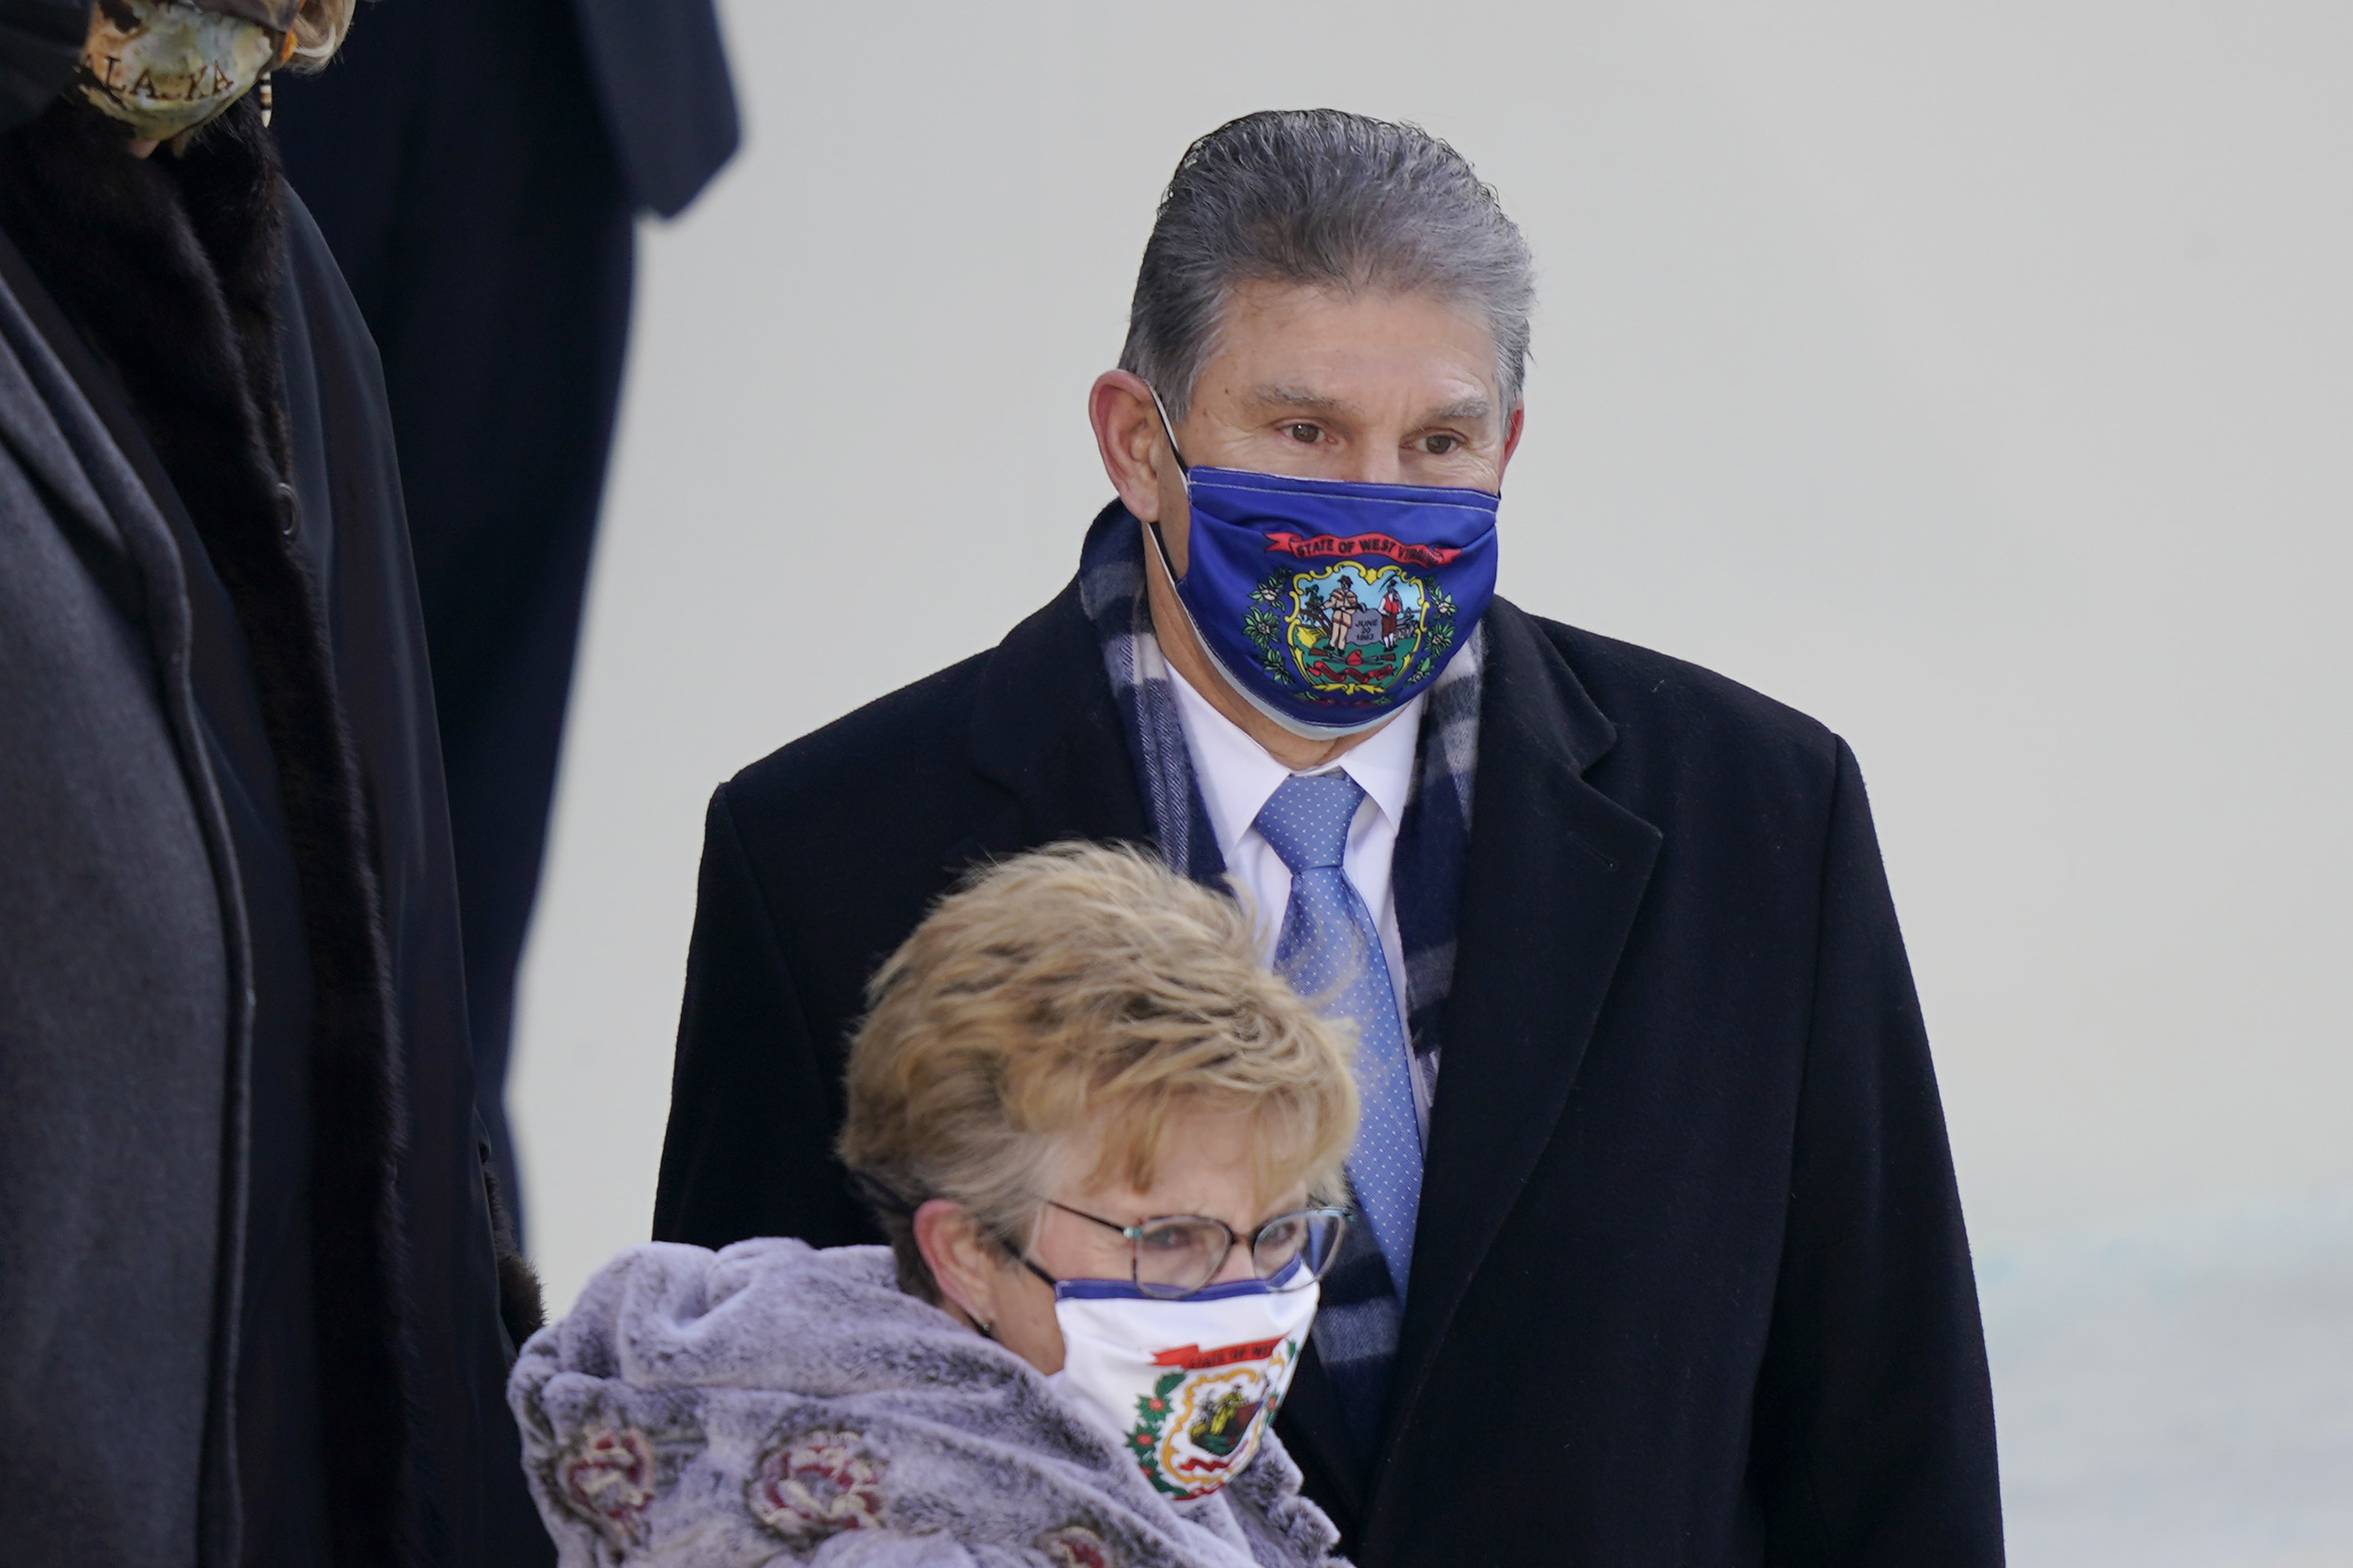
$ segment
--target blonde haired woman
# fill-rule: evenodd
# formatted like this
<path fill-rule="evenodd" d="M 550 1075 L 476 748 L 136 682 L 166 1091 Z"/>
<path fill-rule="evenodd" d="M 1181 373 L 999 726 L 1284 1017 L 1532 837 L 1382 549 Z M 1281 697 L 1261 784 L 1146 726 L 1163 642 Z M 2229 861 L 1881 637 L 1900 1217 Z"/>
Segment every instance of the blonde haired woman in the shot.
<path fill-rule="evenodd" d="M 1346 1043 L 1262 966 L 1239 908 L 1126 851 L 1068 846 L 1021 856 L 944 901 L 878 973 L 848 1070 L 848 1120 L 839 1146 L 892 1245 L 818 1252 L 792 1240 L 745 1241 L 719 1253 L 659 1244 L 625 1253 L 591 1282 L 573 1315 L 528 1344 L 511 1384 L 535 1493 L 566 1563 L 763 1563 L 786 1556 L 828 1563 L 1304 1565 L 1327 1563 L 1335 1537 L 1270 1429 L 1346 1220 L 1334 1202 L 1357 1110 Z"/>

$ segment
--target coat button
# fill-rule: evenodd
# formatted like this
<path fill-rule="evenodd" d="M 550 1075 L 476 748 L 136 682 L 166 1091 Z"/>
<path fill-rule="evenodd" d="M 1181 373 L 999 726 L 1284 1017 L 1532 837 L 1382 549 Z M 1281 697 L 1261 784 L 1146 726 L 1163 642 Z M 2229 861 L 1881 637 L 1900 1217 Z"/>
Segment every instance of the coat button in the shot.
<path fill-rule="evenodd" d="M 282 531 L 289 539 L 299 534 L 301 524 L 301 508 L 298 494 L 290 484 L 281 481 L 276 486 L 280 507 Z"/>

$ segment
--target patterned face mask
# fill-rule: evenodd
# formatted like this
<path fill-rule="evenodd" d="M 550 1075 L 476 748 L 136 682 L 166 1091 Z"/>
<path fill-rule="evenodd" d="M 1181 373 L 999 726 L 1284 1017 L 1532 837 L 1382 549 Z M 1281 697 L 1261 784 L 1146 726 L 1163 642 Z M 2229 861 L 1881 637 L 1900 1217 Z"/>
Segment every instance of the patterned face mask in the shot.
<path fill-rule="evenodd" d="M 161 142 L 204 124 L 227 109 L 268 70 L 283 62 L 290 49 L 293 5 L 258 0 L 197 5 L 183 0 L 100 0 L 94 10 L 75 84 L 83 98 L 108 115 L 129 125 L 137 137 Z M 272 26 L 261 18 L 281 11 L 284 26 Z"/>
<path fill-rule="evenodd" d="M 1316 1309 L 1320 1287 L 1274 1292 L 1258 1279 L 1212 1287 L 1176 1300 L 1151 1298 L 1127 1280 L 1064 1280 L 1056 1287 L 1056 1315 L 1065 1345 L 1065 1365 L 1050 1382 L 1113 1435 L 1159 1492 L 1175 1499 L 1194 1499 L 1215 1491 L 1246 1469 L 1286 1392 Z"/>
<path fill-rule="evenodd" d="M 1179 454 L 1190 514 L 1187 572 L 1178 580 L 1162 546 L 1162 558 L 1193 628 L 1233 690 L 1283 729 L 1311 739 L 1339 736 L 1376 726 L 1430 685 L 1467 640 L 1493 596 L 1497 575 L 1497 495 L 1478 490 L 1316 480 L 1186 465 Z"/>

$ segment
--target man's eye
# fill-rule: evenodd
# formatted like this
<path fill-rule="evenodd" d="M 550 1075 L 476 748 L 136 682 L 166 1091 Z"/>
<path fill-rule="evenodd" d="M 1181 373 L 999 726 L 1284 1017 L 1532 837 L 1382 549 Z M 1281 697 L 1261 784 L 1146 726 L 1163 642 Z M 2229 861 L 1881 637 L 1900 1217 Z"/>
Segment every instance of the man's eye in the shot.
<path fill-rule="evenodd" d="M 1286 432 L 1292 439 L 1303 444 L 1313 444 L 1321 439 L 1323 433 L 1319 426 L 1305 422 L 1296 422 L 1286 427 Z"/>
<path fill-rule="evenodd" d="M 1449 434 L 1435 434 L 1424 438 L 1421 443 L 1426 452 L 1434 455 L 1443 455 L 1459 448 L 1461 443 L 1460 437 Z"/>

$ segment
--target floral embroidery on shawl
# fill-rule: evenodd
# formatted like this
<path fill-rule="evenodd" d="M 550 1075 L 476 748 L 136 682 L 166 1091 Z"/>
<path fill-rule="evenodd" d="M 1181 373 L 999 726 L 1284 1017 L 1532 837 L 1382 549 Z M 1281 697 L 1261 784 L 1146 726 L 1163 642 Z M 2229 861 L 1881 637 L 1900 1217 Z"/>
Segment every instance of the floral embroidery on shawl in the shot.
<path fill-rule="evenodd" d="M 646 1511 L 657 1494 L 657 1467 L 653 1445 L 644 1433 L 633 1427 L 600 1425 L 588 1428 L 553 1465 L 554 1491 L 571 1510 L 594 1526 L 617 1550 L 642 1543 Z"/>
<path fill-rule="evenodd" d="M 797 1544 L 818 1542 L 842 1531 L 881 1526 L 884 1521 L 881 1482 L 887 1466 L 864 1451 L 859 1433 L 828 1430 L 808 1432 L 778 1444 L 765 1457 L 748 1484 L 748 1505 L 755 1520 Z"/>
<path fill-rule="evenodd" d="M 1032 1546 L 1044 1554 L 1056 1568 L 1120 1568 L 1119 1561 L 1099 1535 L 1082 1525 L 1070 1524 L 1042 1533 L 1033 1540 Z"/>

